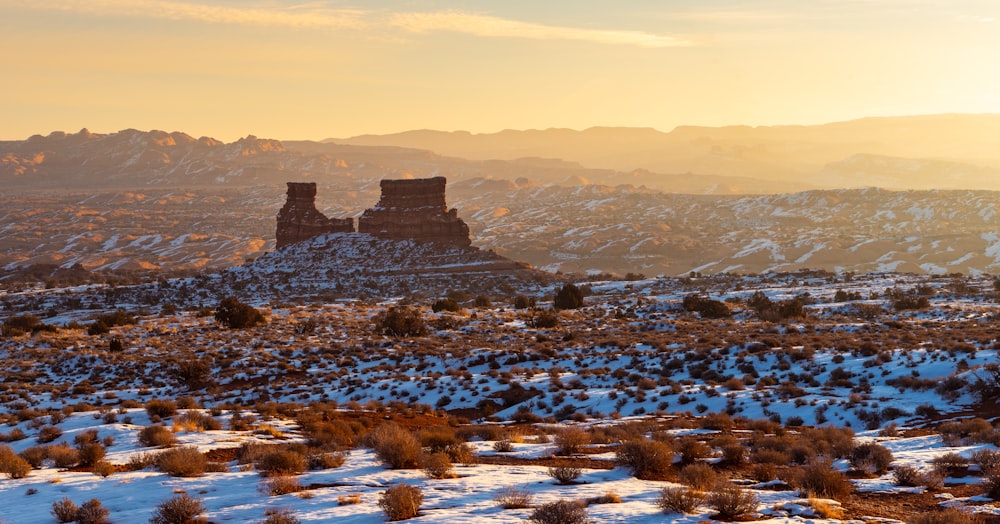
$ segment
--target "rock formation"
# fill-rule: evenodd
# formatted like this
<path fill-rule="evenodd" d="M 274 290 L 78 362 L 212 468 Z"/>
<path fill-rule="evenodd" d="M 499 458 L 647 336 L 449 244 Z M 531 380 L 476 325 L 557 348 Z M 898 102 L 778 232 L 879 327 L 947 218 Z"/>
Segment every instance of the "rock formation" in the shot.
<path fill-rule="evenodd" d="M 457 209 L 447 209 L 445 197 L 446 177 L 435 177 L 427 179 L 382 180 L 380 184 L 381 190 L 381 198 L 376 206 L 365 211 L 359 219 L 358 232 L 389 239 L 405 239 L 434 242 L 461 247 L 469 247 L 471 243 L 469 228 L 457 215 Z"/>
<path fill-rule="evenodd" d="M 277 216 L 276 247 L 281 247 L 327 233 L 354 232 L 354 222 L 352 218 L 338 219 L 328 218 L 315 207 L 316 184 L 288 182 L 287 199 Z"/>

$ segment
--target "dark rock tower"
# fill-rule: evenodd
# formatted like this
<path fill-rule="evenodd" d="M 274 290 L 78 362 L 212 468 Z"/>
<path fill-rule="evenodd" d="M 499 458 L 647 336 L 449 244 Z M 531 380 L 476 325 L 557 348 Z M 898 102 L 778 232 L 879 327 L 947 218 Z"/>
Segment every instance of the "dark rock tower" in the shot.
<path fill-rule="evenodd" d="M 471 244 L 469 226 L 458 217 L 456 209 L 448 209 L 445 197 L 446 177 L 436 177 L 427 179 L 381 180 L 381 198 L 376 206 L 365 211 L 358 220 L 358 232 L 389 239 L 405 239 L 434 242 L 468 248 Z"/>
<path fill-rule="evenodd" d="M 352 218 L 340 219 L 330 219 L 323 214 L 315 207 L 316 183 L 304 183 L 288 182 L 287 199 L 277 216 L 276 247 L 280 248 L 287 245 L 327 233 L 354 232 L 354 222 Z"/>

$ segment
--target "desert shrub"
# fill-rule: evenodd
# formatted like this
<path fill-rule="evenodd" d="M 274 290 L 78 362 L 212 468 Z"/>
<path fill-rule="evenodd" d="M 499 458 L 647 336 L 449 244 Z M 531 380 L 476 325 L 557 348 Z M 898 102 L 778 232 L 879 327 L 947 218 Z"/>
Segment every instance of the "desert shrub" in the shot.
<path fill-rule="evenodd" d="M 360 493 L 351 493 L 353 494 L 341 495 L 338 496 L 338 505 L 342 506 L 347 505 L 360 504 L 361 500 Z"/>
<path fill-rule="evenodd" d="M 460 304 L 456 301 L 452 299 L 448 298 L 443 298 L 435 301 L 432 305 L 432 310 L 436 313 L 443 311 L 455 312 L 459 312 L 462 308 Z"/>
<path fill-rule="evenodd" d="M 18 479 L 26 477 L 30 472 L 32 468 L 28 461 L 16 454 L 10 446 L 3 444 L 0 447 L 0 472 L 5 474 L 12 479 Z"/>
<path fill-rule="evenodd" d="M 62 435 L 62 431 L 59 427 L 50 425 L 42 427 L 39 431 L 39 433 L 36 439 L 38 443 L 49 443 L 57 439 Z"/>
<path fill-rule="evenodd" d="M 126 470 L 131 471 L 137 471 L 145 469 L 156 464 L 156 455 L 153 453 L 132 453 L 129 457 L 125 467 Z"/>
<path fill-rule="evenodd" d="M 716 484 L 718 476 L 712 466 L 701 462 L 697 462 L 683 467 L 679 472 L 678 481 L 683 484 L 699 491 L 706 491 Z"/>
<path fill-rule="evenodd" d="M 334 452 L 330 453 L 315 453 L 308 456 L 307 459 L 310 470 L 333 469 L 342 466 L 346 460 L 346 455 L 342 452 Z"/>
<path fill-rule="evenodd" d="M 717 512 L 717 518 L 729 520 L 755 513 L 759 502 L 755 494 L 730 483 L 721 483 L 706 495 L 705 503 Z"/>
<path fill-rule="evenodd" d="M 53 503 L 51 512 L 59 523 L 70 523 L 75 521 L 79 508 L 74 502 L 67 497 L 65 497 Z"/>
<path fill-rule="evenodd" d="M 981 472 L 985 475 L 996 473 L 1000 473 L 1000 451 L 987 449 L 975 450 L 972 454 L 969 461 L 979 466 Z"/>
<path fill-rule="evenodd" d="M 669 470 L 674 458 L 674 454 L 670 446 L 662 442 L 645 439 L 636 439 L 622 442 L 616 451 L 616 459 L 623 465 L 631 469 L 637 478 L 644 479 L 662 478 Z"/>
<path fill-rule="evenodd" d="M 138 432 L 138 442 L 141 446 L 148 447 L 169 447 L 176 444 L 176 437 L 169 429 L 162 425 L 154 425 L 145 427 Z"/>
<path fill-rule="evenodd" d="M 849 455 L 854 447 L 854 433 L 852 429 L 844 427 L 825 426 L 823 427 L 804 430 L 802 434 L 801 442 L 810 444 L 816 455 L 824 456 L 831 459 L 845 457 Z"/>
<path fill-rule="evenodd" d="M 554 440 L 556 447 L 556 454 L 561 455 L 570 455 L 579 453 L 582 447 L 590 443 L 590 437 L 589 433 L 582 429 L 578 428 L 569 428 L 561 431 L 556 434 Z"/>
<path fill-rule="evenodd" d="M 938 430 L 941 434 L 944 441 L 947 445 L 952 446 L 963 444 L 969 444 L 982 441 L 979 437 L 987 437 L 993 433 L 993 427 L 989 422 L 981 418 L 973 418 L 957 421 L 951 421 L 942 423 L 938 426 Z"/>
<path fill-rule="evenodd" d="M 494 500 L 504 509 L 519 509 L 531 507 L 531 503 L 533 498 L 533 494 L 530 490 L 516 487 L 517 486 L 509 486 L 499 489 L 494 496 Z"/>
<path fill-rule="evenodd" d="M 746 462 L 748 454 L 747 448 L 737 439 L 731 435 L 726 434 L 712 440 L 711 445 L 721 451 L 722 455 L 722 464 L 730 466 L 738 466 L 742 465 Z"/>
<path fill-rule="evenodd" d="M 186 493 L 180 493 L 156 506 L 149 524 L 183 524 L 207 522 L 201 516 L 205 511 L 205 506 L 199 499 L 193 498 Z"/>
<path fill-rule="evenodd" d="M 850 460 L 851 466 L 855 469 L 870 474 L 880 475 L 888 471 L 889 466 L 893 459 L 892 454 L 889 449 L 877 443 L 870 442 L 861 444 L 855 447 L 851 453 Z"/>
<path fill-rule="evenodd" d="M 548 467 L 547 474 L 554 479 L 561 485 L 565 485 L 574 483 L 576 479 L 580 477 L 583 471 L 579 468 L 567 466 L 557 466 L 553 467 Z"/>
<path fill-rule="evenodd" d="M 170 417 L 176 414 L 177 410 L 176 402 L 169 399 L 151 399 L 145 404 L 145 408 L 149 417 L 160 419 Z"/>
<path fill-rule="evenodd" d="M 508 453 L 513 451 L 513 442 L 508 438 L 504 438 L 494 442 L 493 446 L 493 450 L 499 453 Z"/>
<path fill-rule="evenodd" d="M 376 330 L 381 334 L 394 337 L 400 337 L 423 336 L 427 335 L 428 329 L 418 309 L 412 307 L 400 306 L 391 306 L 385 311 L 376 315 L 373 319 Z"/>
<path fill-rule="evenodd" d="M 729 317 L 731 313 L 728 306 L 723 302 L 711 299 L 701 295 L 693 295 L 686 295 L 682 302 L 682 306 L 688 311 L 699 313 L 702 318 L 724 318 Z"/>
<path fill-rule="evenodd" d="M 711 448 L 703 442 L 691 439 L 681 440 L 679 452 L 681 456 L 681 462 L 685 464 L 691 464 L 701 459 L 707 458 L 711 456 L 712 452 Z"/>
<path fill-rule="evenodd" d="M 91 470 L 92 473 L 103 478 L 105 478 L 113 474 L 116 469 L 114 465 L 107 461 L 103 460 L 99 460 L 92 465 Z"/>
<path fill-rule="evenodd" d="M 537 304 L 537 299 L 534 297 L 530 297 L 523 295 L 518 295 L 514 298 L 513 305 L 514 309 L 526 309 L 535 307 Z"/>
<path fill-rule="evenodd" d="M 103 507 L 101 502 L 97 499 L 91 499 L 81 505 L 76 514 L 75 521 L 78 524 L 110 524 L 111 522 L 108 516 L 110 512 L 107 508 Z"/>
<path fill-rule="evenodd" d="M 395 521 L 408 519 L 418 516 L 420 507 L 424 497 L 422 492 L 418 487 L 399 483 L 392 486 L 379 495 L 378 505 L 385 513 L 390 521 Z"/>
<path fill-rule="evenodd" d="M 585 504 L 578 501 L 559 500 L 554 502 L 544 504 L 537 507 L 528 518 L 528 522 L 535 524 L 586 524 L 590 522 L 588 513 Z"/>
<path fill-rule="evenodd" d="M 805 494 L 825 498 L 839 499 L 849 495 L 854 487 L 844 474 L 834 469 L 828 460 L 813 460 L 798 470 L 797 474 L 791 479 L 793 485 Z"/>
<path fill-rule="evenodd" d="M 915 467 L 906 464 L 902 464 L 895 467 L 893 471 L 894 485 L 906 487 L 913 487 L 922 485 L 923 474 Z"/>
<path fill-rule="evenodd" d="M 77 446 L 79 453 L 79 466 L 88 467 L 92 466 L 103 459 L 106 453 L 105 447 L 100 442 L 87 442 Z"/>
<path fill-rule="evenodd" d="M 778 469 L 774 464 L 768 463 L 758 463 L 753 465 L 750 472 L 752 478 L 758 482 L 768 482 L 777 478 L 778 474 Z"/>
<path fill-rule="evenodd" d="M 391 422 L 387 422 L 375 427 L 366 437 L 367 444 L 372 448 L 379 459 L 394 469 L 407 469 L 419 467 L 419 459 L 421 451 L 420 443 L 411 432 Z"/>
<path fill-rule="evenodd" d="M 19 454 L 19 456 L 29 463 L 32 468 L 37 469 L 41 467 L 44 460 L 47 456 L 48 449 L 47 446 L 33 446 L 22 450 Z"/>
<path fill-rule="evenodd" d="M 237 450 L 236 455 L 238 464 L 256 464 L 274 449 L 275 445 L 256 442 L 243 442 Z"/>
<path fill-rule="evenodd" d="M 666 513 L 694 513 L 695 509 L 703 502 L 705 496 L 701 493 L 687 488 L 666 487 L 661 490 L 658 496 L 656 503 L 658 507 Z"/>
<path fill-rule="evenodd" d="M 201 476 L 205 471 L 207 461 L 204 455 L 198 451 L 197 447 L 189 446 L 181 446 L 183 447 L 172 448 L 161 453 L 157 456 L 156 463 L 159 469 L 171 476 L 182 477 L 190 477 Z"/>
<path fill-rule="evenodd" d="M 454 478 L 456 475 L 450 458 L 446 452 L 437 452 L 424 455 L 421 462 L 423 470 L 427 477 L 433 479 L 439 479 Z"/>
<path fill-rule="evenodd" d="M 256 468 L 265 476 L 278 476 L 297 475 L 305 471 L 307 464 L 306 458 L 303 454 L 293 450 L 285 449 L 278 449 L 264 455 L 256 464 Z"/>
<path fill-rule="evenodd" d="M 597 504 L 616 504 L 622 502 L 620 495 L 613 491 L 607 491 L 605 494 L 598 496 L 588 498 L 584 501 L 586 505 Z"/>
<path fill-rule="evenodd" d="M 271 496 L 277 496 L 299 492 L 304 489 L 296 476 L 273 476 L 262 479 L 259 489 L 261 493 Z"/>
<path fill-rule="evenodd" d="M 47 449 L 47 454 L 49 459 L 53 460 L 54 464 L 57 468 L 69 468 L 79 463 L 80 459 L 78 450 L 65 443 L 61 443 L 57 445 L 50 445 Z"/>
<path fill-rule="evenodd" d="M 252 327 L 264 323 L 265 320 L 263 314 L 255 308 L 242 302 L 235 297 L 227 297 L 221 301 L 217 307 L 214 317 L 216 321 L 228 328 L 233 329 L 239 329 Z"/>
<path fill-rule="evenodd" d="M 555 328 L 559 326 L 561 321 L 558 313 L 552 310 L 543 310 L 539 309 L 533 311 L 529 320 L 528 325 L 534 328 L 547 329 Z"/>
<path fill-rule="evenodd" d="M 265 518 L 258 523 L 261 524 L 300 524 L 301 520 L 297 518 L 292 510 L 288 508 L 267 508 L 264 513 Z"/>
<path fill-rule="evenodd" d="M 13 442 L 25 439 L 27 437 L 26 433 L 22 430 L 18 428 L 15 428 L 8 433 L 4 433 L 0 432 L 0 442 Z M 57 423 L 54 420 L 53 423 Z"/>
<path fill-rule="evenodd" d="M 553 304 L 554 308 L 559 309 L 577 309 L 583 306 L 584 302 L 584 295 L 582 290 L 578 287 L 571 283 L 566 283 L 556 293 L 554 297 Z"/>
<path fill-rule="evenodd" d="M 955 508 L 945 508 L 938 511 L 922 512 L 907 519 L 906 524 L 981 524 L 983 521 L 981 517 Z"/>
<path fill-rule="evenodd" d="M 967 472 L 969 461 L 965 457 L 953 452 L 949 452 L 936 457 L 931 462 L 934 470 L 944 476 L 953 476 L 957 477 L 964 476 Z"/>

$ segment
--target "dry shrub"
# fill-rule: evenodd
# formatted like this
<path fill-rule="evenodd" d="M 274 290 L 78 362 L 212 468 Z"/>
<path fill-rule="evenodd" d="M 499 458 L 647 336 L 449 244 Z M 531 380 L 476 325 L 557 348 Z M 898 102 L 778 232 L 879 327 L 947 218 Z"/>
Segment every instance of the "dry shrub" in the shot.
<path fill-rule="evenodd" d="M 774 464 L 766 463 L 762 463 L 758 464 L 754 464 L 751 470 L 751 477 L 758 482 L 768 482 L 778 478 L 778 468 Z"/>
<path fill-rule="evenodd" d="M 341 495 L 337 497 L 338 503 L 339 506 L 359 504 L 361 501 L 361 493 L 351 493 L 353 494 Z"/>
<path fill-rule="evenodd" d="M 533 498 L 533 494 L 530 490 L 513 486 L 507 486 L 497 491 L 493 498 L 499 506 L 505 509 L 519 509 L 531 507 L 531 503 Z"/>
<path fill-rule="evenodd" d="M 666 513 L 694 513 L 695 509 L 703 502 L 705 496 L 701 493 L 688 488 L 670 487 L 666 487 L 661 490 L 656 502 L 657 506 Z"/>
<path fill-rule="evenodd" d="M 258 442 L 243 442 L 237 450 L 236 456 L 239 464 L 255 464 L 262 460 L 267 454 L 271 453 L 275 446 L 271 444 L 266 444 Z"/>
<path fill-rule="evenodd" d="M 452 462 L 468 465 L 475 464 L 478 458 L 474 448 L 469 443 L 459 443 L 448 446 L 444 451 L 448 455 Z"/>
<path fill-rule="evenodd" d="M 925 512 L 914 516 L 906 520 L 907 524 L 981 524 L 984 520 L 979 516 L 953 508 L 946 508 L 939 511 Z"/>
<path fill-rule="evenodd" d="M 58 523 L 70 523 L 75 521 L 79 508 L 74 502 L 67 497 L 53 503 L 51 512 Z"/>
<path fill-rule="evenodd" d="M 508 453 L 513 451 L 513 443 L 509 438 L 505 438 L 500 440 L 495 441 L 493 445 L 493 450 L 499 453 Z"/>
<path fill-rule="evenodd" d="M 621 503 L 622 501 L 620 495 L 613 491 L 608 491 L 603 495 L 589 498 L 585 501 L 587 505 L 598 504 L 606 504 Z"/>
<path fill-rule="evenodd" d="M 308 444 L 312 447 L 331 449 L 351 448 L 355 446 L 359 436 L 365 431 L 365 427 L 360 423 L 341 420 L 332 420 L 330 421 L 316 421 L 300 422 L 303 433 L 308 438 Z"/>
<path fill-rule="evenodd" d="M 30 472 L 32 468 L 28 461 L 16 454 L 10 446 L 3 444 L 0 447 L 0 472 L 5 474 L 12 479 L 18 479 L 26 477 Z"/>
<path fill-rule="evenodd" d="M 177 404 L 173 400 L 165 399 L 151 399 L 145 404 L 145 408 L 148 414 L 151 418 L 160 419 L 170 417 L 176 414 L 177 410 Z"/>
<path fill-rule="evenodd" d="M 427 477 L 433 479 L 442 479 L 455 478 L 456 476 L 451 460 L 447 453 L 441 452 L 426 454 L 422 458 L 422 468 Z"/>
<path fill-rule="evenodd" d="M 204 414 L 196 410 L 188 410 L 178 416 L 174 417 L 173 426 L 175 431 L 191 432 L 210 431 L 220 430 L 223 424 L 208 414 Z"/>
<path fill-rule="evenodd" d="M 561 485 L 567 485 L 575 483 L 576 479 L 580 477 L 583 471 L 579 468 L 567 466 L 558 466 L 556 467 L 549 467 L 547 471 L 548 476 L 553 478 Z"/>
<path fill-rule="evenodd" d="M 682 463 L 687 464 L 691 464 L 701 459 L 707 458 L 711 456 L 712 452 L 711 448 L 703 442 L 691 439 L 686 439 L 681 441 L 679 451 Z"/>
<path fill-rule="evenodd" d="M 296 451 L 285 449 L 278 449 L 263 456 L 256 464 L 256 468 L 265 476 L 284 476 L 301 474 L 306 468 L 307 464 L 306 457 L 302 454 Z"/>
<path fill-rule="evenodd" d="M 969 461 L 979 466 L 980 470 L 984 475 L 988 475 L 996 473 L 1000 473 L 1000 451 L 987 449 L 975 450 L 972 454 Z"/>
<path fill-rule="evenodd" d="M 130 455 L 128 461 L 125 466 L 125 469 L 129 471 L 137 471 L 145 469 L 156 464 L 157 456 L 153 453 L 135 453 Z"/>
<path fill-rule="evenodd" d="M 138 441 L 141 446 L 148 447 L 169 447 L 176 444 L 176 437 L 169 429 L 162 425 L 145 426 L 138 434 Z"/>
<path fill-rule="evenodd" d="M 265 518 L 258 523 L 260 524 L 300 524 L 300 519 L 298 519 L 290 508 L 267 508 L 264 513 Z"/>
<path fill-rule="evenodd" d="M 157 467 L 162 471 L 171 476 L 184 477 L 192 477 L 204 475 L 207 460 L 203 454 L 199 452 L 197 448 L 192 446 L 184 446 L 170 449 L 159 454 L 156 459 Z"/>
<path fill-rule="evenodd" d="M 735 437 L 729 434 L 725 434 L 715 438 L 710 443 L 711 446 L 720 450 L 722 454 L 722 463 L 728 466 L 741 466 L 747 461 L 748 449 Z"/>
<path fill-rule="evenodd" d="M 751 462 L 755 464 L 768 464 L 777 466 L 788 465 L 791 461 L 791 457 L 787 452 L 770 449 L 758 449 L 753 452 L 751 458 Z"/>
<path fill-rule="evenodd" d="M 705 500 L 706 504 L 717 512 L 716 518 L 730 520 L 755 513 L 759 502 L 755 494 L 728 482 L 724 482 L 719 484 L 708 493 Z"/>
<path fill-rule="evenodd" d="M 793 485 L 805 494 L 825 498 L 837 499 L 845 497 L 851 493 L 853 486 L 845 475 L 832 467 L 831 463 L 827 460 L 814 460 L 802 467 L 791 480 Z"/>
<path fill-rule="evenodd" d="M 309 470 L 331 469 L 338 468 L 344 464 L 346 460 L 346 455 L 342 452 L 335 452 L 331 453 L 317 453 L 311 454 L 308 458 Z"/>
<path fill-rule="evenodd" d="M 528 518 L 528 522 L 535 524 L 586 524 L 590 522 L 588 512 L 585 504 L 579 501 L 560 500 L 555 502 L 547 503 L 537 507 Z"/>
<path fill-rule="evenodd" d="M 79 466 L 88 467 L 92 466 L 103 459 L 106 453 L 106 449 L 101 443 L 95 442 L 87 442 L 77 446 L 79 453 Z"/>
<path fill-rule="evenodd" d="M 699 462 L 682 467 L 678 476 L 678 481 L 682 484 L 686 485 L 699 491 L 706 491 L 716 484 L 718 476 L 712 466 Z"/>
<path fill-rule="evenodd" d="M 569 428 L 559 432 L 555 435 L 554 442 L 557 448 L 556 455 L 570 455 L 579 453 L 582 447 L 590 443 L 590 437 L 589 433 L 582 429 L 578 428 Z"/>
<path fill-rule="evenodd" d="M 110 511 L 106 508 L 102 506 L 101 502 L 97 499 L 90 499 L 79 508 L 76 514 L 75 522 L 78 524 L 110 524 L 111 522 L 108 517 Z"/>
<path fill-rule="evenodd" d="M 303 491 L 304 488 L 299 481 L 297 477 L 293 476 L 270 476 L 262 480 L 258 490 L 262 493 L 271 496 L 278 496 Z"/>
<path fill-rule="evenodd" d="M 114 473 L 116 469 L 114 465 L 107 461 L 103 460 L 98 460 L 91 468 L 91 472 L 94 474 L 103 478 L 106 478 L 110 476 Z"/>
<path fill-rule="evenodd" d="M 809 503 L 816 514 L 818 516 L 825 519 L 844 519 L 844 511 L 842 507 L 831 503 L 825 500 L 821 500 L 813 498 L 809 498 Z"/>
<path fill-rule="evenodd" d="M 48 447 L 47 452 L 48 458 L 52 460 L 57 468 L 68 468 L 74 466 L 79 463 L 80 459 L 78 450 L 65 443 L 61 443 L 57 445 L 52 445 Z"/>
<path fill-rule="evenodd" d="M 670 469 L 674 458 L 674 453 L 668 444 L 643 438 L 622 442 L 616 451 L 617 460 L 623 465 L 631 469 L 636 477 L 642 479 L 659 479 L 664 477 Z"/>
<path fill-rule="evenodd" d="M 804 430 L 800 441 L 811 446 L 815 452 L 814 455 L 823 456 L 830 458 L 839 458 L 848 456 L 854 448 L 854 433 L 852 429 L 843 427 L 826 426 L 818 428 Z"/>
<path fill-rule="evenodd" d="M 19 454 L 19 456 L 29 463 L 31 467 L 37 469 L 41 467 L 44 460 L 47 456 L 47 446 L 33 446 L 22 450 Z"/>
<path fill-rule="evenodd" d="M 62 435 L 62 431 L 59 427 L 50 425 L 41 428 L 36 439 L 37 442 L 42 444 L 54 441 Z"/>
<path fill-rule="evenodd" d="M 969 460 L 955 452 L 949 452 L 934 458 L 931 462 L 935 471 L 944 476 L 961 477 L 967 475 Z"/>
<path fill-rule="evenodd" d="M 855 447 L 851 453 L 850 460 L 851 466 L 855 469 L 870 475 L 880 475 L 888 471 L 890 463 L 894 460 L 891 452 L 888 448 L 876 443 L 870 442 L 861 444 Z"/>
<path fill-rule="evenodd" d="M 895 467 L 893 471 L 894 485 L 905 487 L 914 487 L 922 485 L 923 473 L 915 467 L 907 464 L 902 464 Z"/>
<path fill-rule="evenodd" d="M 419 487 L 399 483 L 392 486 L 379 495 L 378 506 L 383 510 L 390 521 L 404 520 L 418 516 L 420 507 L 424 497 L 422 492 Z"/>
<path fill-rule="evenodd" d="M 377 457 L 393 469 L 410 469 L 419 467 L 419 460 L 421 453 L 420 442 L 414 437 L 412 433 L 392 422 L 380 424 L 366 436 L 367 443 L 374 451 Z"/>
<path fill-rule="evenodd" d="M 200 500 L 191 497 L 186 493 L 181 493 L 159 504 L 154 511 L 149 524 L 187 524 L 201 523 L 208 522 L 201 515 L 204 513 L 206 508 Z"/>

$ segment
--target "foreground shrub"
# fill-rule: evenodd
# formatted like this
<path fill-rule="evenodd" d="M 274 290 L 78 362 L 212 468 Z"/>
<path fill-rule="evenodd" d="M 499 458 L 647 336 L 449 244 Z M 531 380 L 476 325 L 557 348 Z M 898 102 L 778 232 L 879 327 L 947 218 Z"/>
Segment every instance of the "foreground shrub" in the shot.
<path fill-rule="evenodd" d="M 154 419 L 168 418 L 176 414 L 177 410 L 176 402 L 169 399 L 151 399 L 146 403 L 145 408 L 149 416 Z"/>
<path fill-rule="evenodd" d="M 419 462 L 421 447 L 419 442 L 412 433 L 392 422 L 380 424 L 367 435 L 366 440 L 379 459 L 394 469 L 410 469 L 419 467 Z"/>
<path fill-rule="evenodd" d="M 966 475 L 969 461 L 965 458 L 957 453 L 949 452 L 934 458 L 931 462 L 935 471 L 944 476 L 962 477 Z"/>
<path fill-rule="evenodd" d="M 907 524 L 981 524 L 983 521 L 981 517 L 953 508 L 946 508 L 939 511 L 934 511 L 922 513 L 914 516 L 907 520 Z"/>
<path fill-rule="evenodd" d="M 68 468 L 77 465 L 80 459 L 78 450 L 65 443 L 61 443 L 57 445 L 52 445 L 47 448 L 47 454 L 49 459 L 53 460 L 54 464 L 57 468 Z"/>
<path fill-rule="evenodd" d="M 590 443 L 590 434 L 585 430 L 578 428 L 568 428 L 557 433 L 554 439 L 554 442 L 557 448 L 556 455 L 572 455 L 580 452 L 582 447 Z"/>
<path fill-rule="evenodd" d="M 0 446 L 0 472 L 5 474 L 12 479 L 18 479 L 26 477 L 30 472 L 32 468 L 29 462 L 15 453 L 10 446 L 4 444 Z"/>
<path fill-rule="evenodd" d="M 661 490 L 656 503 L 658 507 L 666 513 L 694 513 L 695 509 L 703 502 L 705 496 L 701 493 L 687 488 L 667 487 Z"/>
<path fill-rule="evenodd" d="M 706 504 L 717 512 L 717 518 L 728 520 L 749 515 L 755 513 L 759 502 L 757 498 L 753 493 L 727 482 L 718 484 L 706 497 Z"/>
<path fill-rule="evenodd" d="M 530 508 L 533 496 L 531 491 L 527 489 L 519 488 L 515 486 L 510 486 L 499 489 L 494 496 L 494 500 L 504 509 L 515 509 Z"/>
<path fill-rule="evenodd" d="M 263 479 L 258 490 L 263 494 L 271 496 L 277 496 L 300 492 L 304 489 L 296 476 L 273 476 Z"/>
<path fill-rule="evenodd" d="M 207 461 L 203 454 L 199 452 L 197 448 L 192 446 L 185 446 L 170 449 L 159 454 L 156 460 L 157 467 L 162 471 L 172 476 L 183 477 L 192 477 L 204 475 Z"/>
<path fill-rule="evenodd" d="M 528 518 L 528 522 L 535 524 L 586 524 L 590 522 L 588 513 L 585 505 L 579 501 L 574 501 L 561 500 L 544 504 L 536 508 Z"/>
<path fill-rule="evenodd" d="M 579 468 L 567 466 L 558 466 L 556 467 L 549 467 L 547 471 L 548 476 L 552 477 L 561 485 L 566 485 L 575 483 L 575 480 L 581 476 L 582 470 Z"/>
<path fill-rule="evenodd" d="M 433 479 L 440 479 L 455 478 L 456 476 L 451 460 L 447 453 L 441 452 L 437 452 L 424 456 L 422 462 L 422 468 L 427 477 Z"/>
<path fill-rule="evenodd" d="M 802 467 L 792 480 L 792 484 L 806 495 L 822 498 L 840 499 L 850 494 L 854 487 L 844 474 L 834 469 L 829 461 L 823 460 L 814 460 Z"/>
<path fill-rule="evenodd" d="M 259 524 L 300 524 L 301 520 L 297 518 L 292 510 L 288 508 L 267 508 L 264 513 L 265 519 L 259 522 Z"/>
<path fill-rule="evenodd" d="M 701 462 L 690 464 L 682 468 L 679 473 L 679 482 L 692 488 L 699 491 L 707 491 L 716 484 L 718 476 L 712 466 Z"/>
<path fill-rule="evenodd" d="M 674 454 L 670 446 L 662 442 L 645 439 L 637 439 L 621 443 L 616 452 L 616 457 L 621 464 L 631 469 L 636 477 L 642 479 L 658 479 L 666 475 L 674 459 Z"/>
<path fill-rule="evenodd" d="M 97 499 L 90 499 L 79 508 L 76 514 L 75 522 L 78 524 L 110 524 L 111 522 L 108 517 L 110 512 L 107 508 L 103 507 L 101 502 Z"/>
<path fill-rule="evenodd" d="M 150 524 L 183 524 L 208 522 L 203 518 L 199 516 L 205 512 L 205 507 L 199 499 L 192 498 L 186 493 L 181 493 L 163 502 L 156 507 L 150 520 Z"/>
<path fill-rule="evenodd" d="M 377 331 L 381 334 L 393 337 L 403 337 L 424 336 L 428 334 L 428 329 L 418 309 L 404 306 L 391 306 L 385 311 L 377 315 L 372 319 Z"/>
<path fill-rule="evenodd" d="M 67 497 L 53 503 L 51 512 L 59 523 L 69 523 L 75 521 L 79 508 L 74 502 Z"/>
<path fill-rule="evenodd" d="M 889 466 L 893 459 L 892 453 L 888 448 L 876 443 L 864 443 L 855 447 L 851 454 L 850 459 L 851 466 L 855 469 L 869 474 L 880 475 L 888 471 Z"/>
<path fill-rule="evenodd" d="M 239 329 L 252 327 L 264 323 L 265 320 L 263 314 L 258 310 L 234 297 L 228 297 L 220 302 L 216 310 L 214 318 L 221 324 L 230 329 Z"/>
<path fill-rule="evenodd" d="M 169 429 L 162 425 L 145 426 L 138 434 L 138 442 L 141 446 L 148 447 L 169 447 L 176 444 L 176 437 Z"/>
<path fill-rule="evenodd" d="M 49 425 L 41 428 L 36 439 L 37 442 L 42 444 L 51 442 L 59 438 L 62 434 L 62 430 L 56 426 Z"/>
<path fill-rule="evenodd" d="M 306 457 L 302 454 L 296 451 L 285 449 L 280 449 L 264 455 L 257 463 L 256 468 L 265 476 L 280 476 L 297 475 L 305 471 L 307 464 Z"/>
<path fill-rule="evenodd" d="M 577 309 L 583 306 L 584 302 L 584 295 L 582 290 L 578 287 L 571 283 L 567 283 L 560 288 L 556 293 L 553 300 L 553 305 L 555 309 Z"/>
<path fill-rule="evenodd" d="M 378 506 L 384 511 L 389 520 L 394 521 L 409 519 L 418 516 L 420 507 L 423 501 L 423 492 L 417 487 L 404 484 L 395 484 L 379 495 Z"/>

